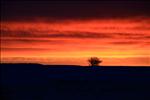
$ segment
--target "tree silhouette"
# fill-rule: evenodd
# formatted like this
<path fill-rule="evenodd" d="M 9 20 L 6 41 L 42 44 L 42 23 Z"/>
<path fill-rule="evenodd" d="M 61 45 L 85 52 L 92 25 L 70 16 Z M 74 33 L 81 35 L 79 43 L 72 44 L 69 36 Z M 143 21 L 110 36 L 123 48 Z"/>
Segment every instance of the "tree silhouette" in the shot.
<path fill-rule="evenodd" d="M 88 59 L 88 61 L 91 67 L 92 66 L 99 66 L 99 65 L 102 61 L 97 57 L 92 57 Z"/>

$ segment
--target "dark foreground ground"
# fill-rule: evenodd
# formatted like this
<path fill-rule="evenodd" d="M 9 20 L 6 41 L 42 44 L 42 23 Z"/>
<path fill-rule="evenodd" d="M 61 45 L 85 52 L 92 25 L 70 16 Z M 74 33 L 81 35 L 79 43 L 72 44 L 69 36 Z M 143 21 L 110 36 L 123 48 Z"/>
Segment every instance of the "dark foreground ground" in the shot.
<path fill-rule="evenodd" d="M 103 67 L 98 67 L 92 68 L 92 67 L 70 66 L 46 66 L 35 64 L 1 64 L 1 100 L 150 100 L 150 67 L 114 67 L 107 66 Z"/>

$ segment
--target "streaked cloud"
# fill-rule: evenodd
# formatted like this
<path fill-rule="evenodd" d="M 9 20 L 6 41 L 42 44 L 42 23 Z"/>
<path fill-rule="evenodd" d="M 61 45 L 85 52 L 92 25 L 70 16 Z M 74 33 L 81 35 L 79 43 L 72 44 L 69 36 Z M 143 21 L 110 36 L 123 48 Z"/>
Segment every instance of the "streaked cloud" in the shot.
<path fill-rule="evenodd" d="M 130 17 L 132 18 L 120 19 L 97 19 L 75 20 L 49 21 L 45 21 L 41 20 L 37 21 L 1 21 L 1 38 L 2 36 L 1 43 L 2 57 L 18 57 L 16 56 L 25 57 L 34 57 L 51 58 L 49 59 L 56 58 L 65 58 L 63 59 L 72 58 L 77 58 L 95 56 L 105 58 L 105 57 L 109 58 L 114 57 L 112 58 L 135 57 L 147 57 L 149 55 L 149 51 L 150 47 L 149 48 L 150 36 L 149 24 L 150 18 L 136 18 Z M 131 60 L 135 65 L 135 60 Z M 143 61 L 145 65 L 147 62 Z"/>

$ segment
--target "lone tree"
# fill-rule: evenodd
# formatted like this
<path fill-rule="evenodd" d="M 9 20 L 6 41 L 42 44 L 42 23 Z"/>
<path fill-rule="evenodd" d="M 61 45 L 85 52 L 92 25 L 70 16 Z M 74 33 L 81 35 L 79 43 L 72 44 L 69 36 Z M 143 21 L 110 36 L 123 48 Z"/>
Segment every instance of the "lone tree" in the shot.
<path fill-rule="evenodd" d="M 99 66 L 99 65 L 102 61 L 97 57 L 92 57 L 88 59 L 88 61 L 91 67 L 92 66 Z"/>

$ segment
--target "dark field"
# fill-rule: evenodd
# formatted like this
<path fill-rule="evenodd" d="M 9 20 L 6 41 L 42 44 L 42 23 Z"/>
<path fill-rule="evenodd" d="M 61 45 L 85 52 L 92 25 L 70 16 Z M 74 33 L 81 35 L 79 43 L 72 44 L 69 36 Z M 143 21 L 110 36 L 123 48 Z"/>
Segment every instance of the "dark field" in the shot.
<path fill-rule="evenodd" d="M 89 67 L 62 65 L 54 65 L 46 66 L 38 64 L 1 64 L 1 100 L 150 100 L 150 67 L 117 67 L 113 66 L 113 67 L 109 66 L 97 67 Z"/>

